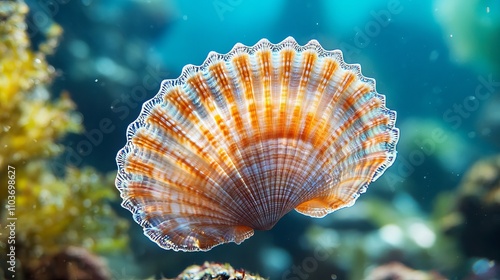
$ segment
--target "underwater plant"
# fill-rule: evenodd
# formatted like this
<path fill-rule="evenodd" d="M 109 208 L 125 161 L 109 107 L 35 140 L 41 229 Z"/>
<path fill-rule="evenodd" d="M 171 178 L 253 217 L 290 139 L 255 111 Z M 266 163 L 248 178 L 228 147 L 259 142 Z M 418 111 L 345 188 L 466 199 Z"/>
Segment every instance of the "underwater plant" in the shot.
<path fill-rule="evenodd" d="M 445 229 L 449 235 L 457 238 L 460 247 L 467 257 L 481 257 L 496 261 L 500 261 L 500 243 L 498 240 L 500 233 L 500 155 L 497 155 L 479 160 L 473 164 L 464 176 L 451 202 L 449 207 L 453 207 L 447 216 L 443 217 L 443 220 L 448 222 Z"/>
<path fill-rule="evenodd" d="M 40 264 L 41 257 L 60 252 L 69 246 L 78 246 L 94 252 L 111 252 L 123 249 L 127 239 L 123 233 L 127 228 L 127 222 L 116 215 L 108 202 L 117 198 L 112 187 L 112 177 L 101 174 L 93 168 L 89 167 L 80 168 L 67 166 L 57 172 L 53 168 L 57 156 L 65 150 L 61 140 L 66 134 L 83 132 L 81 120 L 75 109 L 75 105 L 66 92 L 56 99 L 49 91 L 51 80 L 54 76 L 56 70 L 47 63 L 46 56 L 54 51 L 62 30 L 60 26 L 54 24 L 45 33 L 45 41 L 37 46 L 33 46 L 27 33 L 26 15 L 29 7 L 21 1 L 0 1 L 0 182 L 9 182 L 9 192 L 1 190 L 0 203 L 7 206 L 0 208 L 0 222 L 3 226 L 8 223 L 15 226 L 15 241 L 8 239 L 9 234 L 0 235 L 0 250 L 13 252 L 8 261 L 19 260 L 24 272 L 18 272 L 29 278 L 29 270 L 36 270 Z M 15 175 L 7 176 L 7 169 L 15 171 Z M 1 259 L 8 254 L 2 252 Z M 2 267 L 7 263 L 2 260 Z"/>

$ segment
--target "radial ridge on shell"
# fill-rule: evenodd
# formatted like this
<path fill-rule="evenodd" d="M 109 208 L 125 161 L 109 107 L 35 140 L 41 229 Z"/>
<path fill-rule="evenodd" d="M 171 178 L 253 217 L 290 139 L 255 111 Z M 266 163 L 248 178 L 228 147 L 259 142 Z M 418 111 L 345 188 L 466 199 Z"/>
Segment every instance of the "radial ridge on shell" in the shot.
<path fill-rule="evenodd" d="M 301 47 L 291 36 L 276 45 L 263 38 L 252 47 L 237 43 L 227 55 L 211 52 L 201 66 L 186 65 L 178 79 L 164 80 L 157 95 L 143 105 L 140 115 L 127 129 L 127 143 L 117 154 L 118 174 L 115 182 L 123 200 L 122 206 L 130 211 L 147 236 L 163 248 L 184 251 L 206 251 L 217 245 L 230 242 L 240 243 L 253 235 L 254 230 L 269 230 L 286 214 L 293 210 L 312 217 L 322 217 L 340 208 L 351 206 L 370 183 L 382 175 L 395 159 L 399 130 L 395 128 L 396 112 L 386 108 L 385 96 L 376 92 L 375 80 L 362 76 L 359 64 L 345 64 L 340 50 L 326 51 L 315 39 Z"/>

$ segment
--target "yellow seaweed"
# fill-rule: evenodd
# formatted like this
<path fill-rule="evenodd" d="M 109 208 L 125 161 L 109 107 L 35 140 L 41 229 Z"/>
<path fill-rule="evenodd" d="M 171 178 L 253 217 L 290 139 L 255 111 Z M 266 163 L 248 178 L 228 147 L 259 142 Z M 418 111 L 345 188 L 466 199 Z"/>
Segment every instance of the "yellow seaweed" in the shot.
<path fill-rule="evenodd" d="M 38 257 L 59 251 L 68 246 L 77 246 L 86 248 L 95 252 L 111 252 L 124 248 L 127 241 L 124 232 L 128 225 L 126 221 L 117 217 L 108 202 L 117 198 L 113 183 L 114 174 L 104 175 L 89 167 L 79 168 L 66 166 L 63 175 L 56 175 L 50 166 L 55 161 L 54 157 L 64 151 L 64 147 L 59 141 L 68 133 L 78 133 L 83 130 L 80 118 L 68 94 L 64 93 L 58 98 L 54 99 L 47 89 L 55 72 L 53 67 L 47 63 L 45 56 L 53 52 L 62 29 L 56 25 L 50 28 L 44 42 L 38 46 L 39 51 L 33 51 L 24 18 L 29 10 L 25 3 L 18 1 L 0 1 L 0 183 L 5 184 L 8 180 L 8 168 L 14 168 L 15 203 L 14 214 L 16 219 L 16 257 L 26 266 L 34 266 Z M 5 225 L 11 214 L 6 207 L 0 207 L 0 224 Z M 5 206 L 11 199 L 6 191 L 1 191 L 0 196 L 0 203 Z M 0 238 L 0 251 L 7 250 L 7 235 L 3 234 Z"/>

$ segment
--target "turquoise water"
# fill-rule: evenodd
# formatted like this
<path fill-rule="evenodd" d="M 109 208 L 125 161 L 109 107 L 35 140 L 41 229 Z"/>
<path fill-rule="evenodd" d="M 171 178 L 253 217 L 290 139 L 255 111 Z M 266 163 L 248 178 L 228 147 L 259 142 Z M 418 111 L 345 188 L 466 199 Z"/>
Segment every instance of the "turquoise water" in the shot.
<path fill-rule="evenodd" d="M 78 166 L 92 165 L 103 171 L 116 171 L 115 154 L 125 143 L 126 128 L 139 114 L 142 103 L 155 95 L 162 79 L 178 78 L 184 64 L 200 65 L 211 50 L 226 54 L 237 41 L 251 46 L 264 37 L 276 44 L 291 35 L 302 45 L 315 38 L 326 49 L 341 49 L 347 63 L 359 63 L 365 76 L 376 79 L 378 91 L 386 96 L 387 107 L 397 111 L 397 124 L 401 133 L 396 163 L 362 195 L 353 207 L 341 210 L 322 219 L 313 219 L 293 212 L 286 216 L 270 231 L 258 232 L 240 245 L 225 244 L 203 253 L 187 253 L 162 250 L 142 234 L 142 228 L 133 222 L 130 228 L 130 255 L 110 258 L 109 263 L 116 278 L 174 277 L 189 265 L 207 261 L 226 262 L 273 279 L 364 279 L 375 266 L 392 261 L 401 262 L 411 268 L 425 271 L 434 270 L 451 279 L 498 279 L 498 241 L 499 227 L 498 194 L 491 212 L 466 212 L 471 215 L 490 217 L 478 224 L 477 233 L 468 231 L 466 224 L 447 229 L 449 221 L 464 209 L 460 188 L 466 173 L 476 161 L 497 155 L 500 147 L 500 80 L 498 48 L 500 41 L 499 4 L 494 1 L 431 1 L 387 0 L 347 2 L 333 1 L 277 1 L 225 0 L 203 1 L 65 1 L 27 1 L 31 8 L 30 27 L 34 39 L 53 20 L 64 28 L 63 38 L 57 53 L 48 60 L 62 73 L 55 79 L 54 92 L 66 89 L 77 104 L 87 131 L 100 131 L 100 136 L 89 153 L 78 150 L 78 144 L 91 138 L 91 134 L 70 136 L 64 141 L 68 147 L 66 163 Z M 131 214 L 115 204 L 115 210 L 132 221 Z M 103 119 L 112 123 L 102 130 Z M 494 240 L 485 246 L 480 241 Z"/>

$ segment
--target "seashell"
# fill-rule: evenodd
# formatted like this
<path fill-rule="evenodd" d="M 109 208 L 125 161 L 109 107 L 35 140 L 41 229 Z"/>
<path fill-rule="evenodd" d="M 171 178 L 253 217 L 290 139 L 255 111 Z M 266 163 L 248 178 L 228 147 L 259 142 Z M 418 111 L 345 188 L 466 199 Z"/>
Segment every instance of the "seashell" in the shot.
<path fill-rule="evenodd" d="M 163 81 L 159 93 L 143 105 L 140 115 L 127 129 L 127 144 L 117 155 L 118 172 L 116 185 L 123 199 L 122 206 L 131 211 L 136 222 L 142 226 L 146 235 L 163 248 L 186 251 L 206 251 L 219 244 L 233 242 L 238 244 L 253 235 L 254 230 L 270 230 L 281 217 L 293 209 L 307 216 L 321 217 L 338 209 L 352 205 L 370 182 L 375 180 L 394 162 L 399 132 L 395 125 L 396 113 L 385 107 L 385 97 L 375 91 L 375 80 L 362 76 L 359 64 L 345 64 L 340 50 L 326 51 L 315 39 L 301 47 L 293 38 L 289 37 L 280 43 L 274 45 L 264 38 L 252 47 L 238 44 L 227 54 L 210 53 L 202 66 L 185 65 L 179 78 Z"/>

